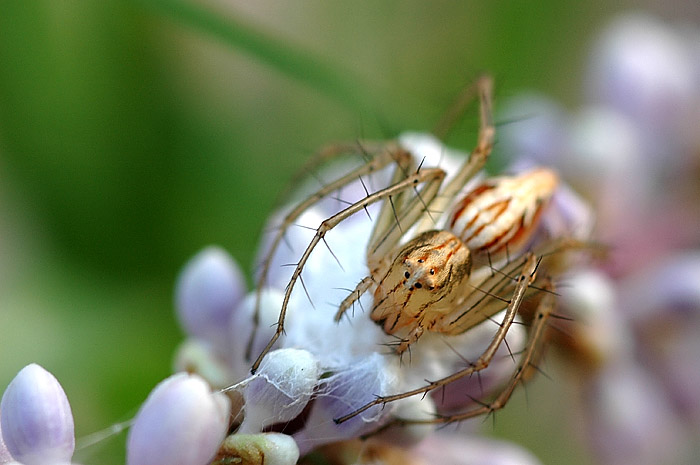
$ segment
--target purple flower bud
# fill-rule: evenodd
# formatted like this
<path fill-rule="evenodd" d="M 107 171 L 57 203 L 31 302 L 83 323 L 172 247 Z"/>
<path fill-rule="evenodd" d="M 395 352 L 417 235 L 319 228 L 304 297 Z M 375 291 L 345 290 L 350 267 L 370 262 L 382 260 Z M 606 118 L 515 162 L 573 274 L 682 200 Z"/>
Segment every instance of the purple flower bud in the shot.
<path fill-rule="evenodd" d="M 503 143 L 505 153 L 534 160 L 539 164 L 552 165 L 556 166 L 562 155 L 565 151 L 567 132 L 566 122 L 567 116 L 564 110 L 550 98 L 536 94 L 524 94 L 514 98 L 507 102 L 500 119 L 511 122 L 499 130 L 499 144 Z"/>
<path fill-rule="evenodd" d="M 615 20 L 603 34 L 592 55 L 589 76 L 587 80 L 590 96 L 598 103 L 610 105 L 633 120 L 644 136 L 647 153 L 658 157 L 658 161 L 666 163 L 668 155 L 673 153 L 689 124 L 698 125 L 690 118 L 693 106 L 697 101 L 698 95 L 694 80 L 693 61 L 690 48 L 676 31 L 652 17 L 641 14 L 631 14 Z"/>
<path fill-rule="evenodd" d="M 15 460 L 20 461 L 26 465 L 43 465 L 54 462 L 64 461 L 69 462 L 73 454 L 75 441 L 73 417 L 68 400 L 60 384 L 52 374 L 36 364 L 30 364 L 21 370 L 6 389 L 0 405 L 2 430 L 2 435 L 7 449 Z"/>
<path fill-rule="evenodd" d="M 223 393 L 212 393 L 205 381 L 197 375 L 180 373 L 167 378 L 154 389 L 141 407 L 130 430 L 127 442 L 127 465 L 158 465 L 166 463 L 170 465 L 206 465 L 214 456 L 227 431 L 230 412 L 230 401 Z"/>
<path fill-rule="evenodd" d="M 302 455 L 324 444 L 357 437 L 362 434 L 375 430 L 381 426 L 382 422 L 391 411 L 391 405 L 384 406 L 380 405 L 373 406 L 362 413 L 340 424 L 336 424 L 333 420 L 339 418 L 375 399 L 376 395 L 389 395 L 397 392 L 397 377 L 384 356 L 374 353 L 323 380 L 303 429 L 293 435 L 299 447 Z"/>
<path fill-rule="evenodd" d="M 245 418 L 238 431 L 240 433 L 260 432 L 267 426 L 279 423 L 289 422 L 299 415 L 305 407 L 314 391 L 320 375 L 319 365 L 315 357 L 306 350 L 289 348 L 276 350 L 268 353 L 262 361 L 257 373 L 243 382 L 239 388 L 242 392 L 245 404 Z"/>
<path fill-rule="evenodd" d="M 231 315 L 245 294 L 245 281 L 237 265 L 225 251 L 217 247 L 209 247 L 200 252 L 188 262 L 179 276 L 176 291 L 176 306 L 181 325 L 188 335 L 210 342 L 223 351 L 227 349 L 226 344 L 228 333 L 227 329 Z"/>

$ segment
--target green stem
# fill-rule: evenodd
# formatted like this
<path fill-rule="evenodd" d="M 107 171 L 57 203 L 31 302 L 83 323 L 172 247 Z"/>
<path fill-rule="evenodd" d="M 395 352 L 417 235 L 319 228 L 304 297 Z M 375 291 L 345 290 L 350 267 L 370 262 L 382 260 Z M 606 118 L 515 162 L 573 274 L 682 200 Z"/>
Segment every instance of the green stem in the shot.
<path fill-rule="evenodd" d="M 292 77 L 316 90 L 320 91 L 347 107 L 361 113 L 370 108 L 371 99 L 360 90 L 364 88 L 352 73 L 342 69 L 335 65 L 331 66 L 325 63 L 321 59 L 303 51 L 286 42 L 230 17 L 225 18 L 205 8 L 187 1 L 173 0 L 139 0 L 142 4 L 166 14 L 175 20 L 215 36 L 223 42 L 247 53 L 253 57 L 288 76 Z"/>

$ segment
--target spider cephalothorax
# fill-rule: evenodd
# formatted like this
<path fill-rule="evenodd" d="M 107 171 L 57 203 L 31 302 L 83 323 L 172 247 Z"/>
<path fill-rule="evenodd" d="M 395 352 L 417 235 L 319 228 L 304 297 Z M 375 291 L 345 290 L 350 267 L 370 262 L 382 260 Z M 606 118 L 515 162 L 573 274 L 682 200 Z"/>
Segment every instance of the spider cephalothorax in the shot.
<path fill-rule="evenodd" d="M 374 295 L 374 303 L 370 316 L 376 322 L 381 325 L 387 334 L 394 334 L 399 331 L 407 329 L 406 342 L 397 347 L 397 351 L 402 352 L 426 330 L 431 330 L 439 320 L 455 308 L 468 290 L 465 284 L 469 277 L 471 269 L 470 252 L 464 243 L 449 231 L 430 230 L 419 235 L 404 246 L 399 252 L 386 273 L 378 281 Z"/>

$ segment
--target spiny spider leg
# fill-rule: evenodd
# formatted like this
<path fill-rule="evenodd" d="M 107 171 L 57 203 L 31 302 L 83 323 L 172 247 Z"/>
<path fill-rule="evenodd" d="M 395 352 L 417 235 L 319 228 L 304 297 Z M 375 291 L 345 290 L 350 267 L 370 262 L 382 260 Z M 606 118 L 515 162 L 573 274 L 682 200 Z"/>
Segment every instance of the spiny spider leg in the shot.
<path fill-rule="evenodd" d="M 413 234 L 416 238 L 423 232 L 436 227 L 436 214 L 438 218 L 447 208 L 449 204 L 466 183 L 471 178 L 482 168 L 491 150 L 495 133 L 495 129 L 492 120 L 492 103 L 491 99 L 493 83 L 491 77 L 483 76 L 463 94 L 459 108 L 460 112 L 466 104 L 465 98 L 478 94 L 480 105 L 480 127 L 476 145 L 468 160 L 464 162 L 455 176 L 428 204 L 419 196 L 413 198 L 423 202 L 420 209 L 407 209 L 408 212 L 418 212 L 422 214 L 411 220 L 396 217 L 397 203 L 401 200 L 385 202 L 381 210 L 379 219 L 376 223 L 367 250 L 367 263 L 371 274 L 358 283 L 352 293 L 343 300 L 335 317 L 336 321 L 340 320 L 345 311 L 367 291 L 373 283 L 381 286 L 376 277 L 385 275 L 390 270 L 396 247 L 405 231 L 417 221 L 418 225 Z M 422 328 L 417 328 L 412 334 L 411 341 L 422 335 Z"/>
<path fill-rule="evenodd" d="M 350 413 L 334 420 L 338 424 L 348 420 L 376 405 L 384 404 L 394 401 L 420 394 L 426 394 L 433 390 L 484 369 L 488 366 L 511 326 L 513 322 L 527 290 L 534 280 L 538 262 L 537 256 L 530 253 L 517 280 L 515 290 L 506 310 L 505 315 L 490 343 L 475 363 L 451 375 L 429 383 L 428 385 L 399 394 L 386 396 L 379 396 L 370 402 Z"/>
<path fill-rule="evenodd" d="M 489 76 L 481 76 L 474 85 L 480 101 L 480 126 L 475 147 L 471 153 L 469 159 L 442 190 L 431 206 L 431 211 L 444 212 L 455 197 L 468 181 L 480 171 L 486 162 L 491 152 L 495 136 L 495 127 L 493 122 L 492 109 L 493 79 Z M 429 212 L 425 212 L 416 232 L 418 233 L 434 228 L 434 221 Z M 474 94 L 470 86 L 466 95 L 470 97 Z"/>
<path fill-rule="evenodd" d="M 462 303 L 463 310 L 444 323 L 444 332 L 448 334 L 460 334 L 489 318 L 503 309 L 503 302 L 494 296 L 512 292 L 514 276 L 527 260 L 525 255 L 506 264 L 492 275 L 491 274 L 484 280 L 474 285 L 478 288 Z M 541 261 L 565 251 L 579 248 L 590 247 L 589 244 L 571 239 L 559 239 L 536 248 L 533 252 Z M 529 285 L 526 297 L 538 290 Z"/>
<path fill-rule="evenodd" d="M 436 168 L 422 170 L 411 175 L 402 181 L 372 194 L 341 211 L 321 223 L 317 229 L 316 233 L 299 260 L 286 289 L 275 333 L 254 363 L 251 369 L 251 374 L 256 372 L 263 358 L 271 349 L 284 330 L 284 321 L 291 294 L 309 257 L 316 246 L 325 236 L 331 230 L 345 219 L 372 204 L 391 197 L 416 186 L 423 185 L 418 194 L 423 200 L 419 201 L 415 199 L 407 204 L 407 208 L 401 214 L 412 224 L 422 211 L 416 209 L 416 205 L 420 206 L 422 202 L 430 203 L 434 197 L 445 175 L 443 170 Z"/>
<path fill-rule="evenodd" d="M 272 260 L 287 230 L 300 215 L 314 204 L 335 190 L 353 182 L 362 176 L 376 172 L 387 166 L 393 161 L 398 165 L 397 172 L 410 169 L 413 159 L 406 151 L 395 145 L 383 144 L 379 150 L 379 154 L 366 163 L 336 180 L 324 186 L 298 204 L 286 215 L 276 233 L 261 264 L 261 271 L 257 281 L 255 310 L 253 317 L 253 328 L 247 345 L 246 354 L 248 360 L 251 356 L 252 345 L 259 323 L 259 315 L 262 293 L 268 275 Z M 339 150 L 341 149 L 351 149 L 355 151 L 364 151 L 364 147 L 358 143 L 353 144 L 343 144 L 335 151 L 332 145 L 322 151 L 318 158 L 324 160 L 340 154 L 348 153 L 348 150 Z"/>
<path fill-rule="evenodd" d="M 313 173 L 316 169 L 330 161 L 343 155 L 361 155 L 365 158 L 365 162 L 370 162 L 373 158 L 370 154 L 376 154 L 386 148 L 386 141 L 375 141 L 360 140 L 356 141 L 346 141 L 328 144 L 315 152 L 293 176 L 287 187 L 281 191 L 277 198 L 278 200 L 277 205 L 285 202 L 302 180 L 308 177 L 309 173 Z"/>
<path fill-rule="evenodd" d="M 465 412 L 453 415 L 444 416 L 431 419 L 396 419 L 390 423 L 402 425 L 409 424 L 425 424 L 448 423 L 460 421 L 493 412 L 505 406 L 517 386 L 521 381 L 536 357 L 538 352 L 541 348 L 544 333 L 547 327 L 548 321 L 554 310 L 555 302 L 554 286 L 551 282 L 547 282 L 544 287 L 547 292 L 539 303 L 530 331 L 530 335 L 526 348 L 522 354 L 517 367 L 511 378 L 498 396 L 490 402 Z"/>

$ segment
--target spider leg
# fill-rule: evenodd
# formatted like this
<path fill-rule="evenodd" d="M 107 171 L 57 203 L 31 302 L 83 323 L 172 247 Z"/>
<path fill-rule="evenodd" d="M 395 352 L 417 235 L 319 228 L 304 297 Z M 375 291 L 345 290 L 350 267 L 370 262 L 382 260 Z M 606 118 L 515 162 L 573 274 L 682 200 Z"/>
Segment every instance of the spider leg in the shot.
<path fill-rule="evenodd" d="M 343 315 L 355 302 L 359 300 L 362 295 L 369 289 L 374 282 L 373 276 L 367 276 L 360 281 L 352 292 L 342 301 L 336 314 L 334 320 L 339 322 Z"/>
<path fill-rule="evenodd" d="M 338 424 L 350 419 L 375 405 L 385 404 L 394 401 L 420 394 L 425 395 L 434 390 L 464 377 L 480 371 L 487 367 L 504 339 L 513 322 L 527 290 L 534 280 L 538 262 L 537 257 L 533 254 L 528 254 L 526 261 L 518 278 L 514 292 L 506 311 L 504 318 L 488 346 L 475 363 L 451 375 L 429 383 L 425 386 L 398 394 L 387 396 L 379 396 L 370 402 L 350 413 L 334 420 Z"/>
<path fill-rule="evenodd" d="M 547 328 L 548 320 L 554 311 L 555 303 L 554 285 L 548 281 L 544 287 L 547 292 L 543 297 L 539 304 L 531 327 L 529 340 L 516 369 L 504 388 L 491 402 L 484 403 L 477 407 L 461 413 L 429 419 L 396 419 L 393 423 L 403 424 L 450 423 L 464 420 L 485 414 L 491 413 L 504 407 L 517 386 L 521 382 L 536 358 L 542 346 L 544 333 Z"/>
<path fill-rule="evenodd" d="M 373 149 L 380 152 L 367 163 L 366 163 L 336 180 L 322 187 L 294 207 L 285 217 L 273 238 L 261 264 L 261 271 L 256 284 L 256 303 L 253 318 L 253 327 L 246 351 L 246 358 L 251 358 L 252 345 L 259 323 L 259 314 L 261 297 L 274 255 L 283 239 L 287 230 L 304 211 L 332 192 L 356 180 L 362 176 L 376 172 L 389 165 L 392 161 L 398 163 L 397 172 L 412 162 L 412 157 L 405 151 L 394 145 L 383 144 L 381 148 L 375 143 Z M 359 143 L 350 143 L 329 146 L 320 152 L 310 165 L 314 167 L 327 159 L 341 154 L 357 152 L 365 153 L 365 147 Z"/>
<path fill-rule="evenodd" d="M 495 137 L 495 127 L 493 121 L 493 108 L 492 104 L 493 84 L 492 78 L 488 76 L 481 76 L 467 91 L 462 99 L 469 98 L 475 93 L 479 96 L 480 124 L 476 145 L 471 153 L 469 158 L 436 198 L 431 206 L 432 211 L 444 212 L 467 182 L 481 170 L 491 152 Z M 434 220 L 429 211 L 425 212 L 418 226 L 417 233 L 434 228 Z M 460 109 L 464 106 L 465 102 L 458 102 Z M 434 134 L 441 136 L 440 132 L 436 130 Z"/>
<path fill-rule="evenodd" d="M 375 158 L 371 155 L 381 152 L 386 146 L 386 141 L 375 141 L 360 140 L 356 141 L 346 141 L 331 143 L 322 147 L 314 153 L 292 177 L 291 181 L 286 188 L 279 193 L 276 204 L 279 205 L 285 202 L 302 181 L 321 166 L 338 157 L 344 155 L 361 155 L 365 158 L 365 162 L 370 162 Z"/>
<path fill-rule="evenodd" d="M 400 182 L 378 191 L 353 204 L 322 222 L 316 230 L 316 233 L 298 261 L 285 292 L 282 307 L 280 311 L 276 330 L 271 339 L 255 361 L 251 369 L 252 374 L 256 372 L 263 358 L 271 349 L 284 330 L 284 322 L 291 295 L 296 283 L 300 278 L 302 271 L 312 252 L 318 243 L 323 240 L 326 234 L 345 219 L 372 204 L 391 197 L 416 186 L 422 185 L 417 197 L 412 199 L 406 203 L 406 208 L 399 212 L 401 218 L 405 218 L 411 225 L 423 210 L 416 207 L 422 205 L 416 198 L 425 199 L 429 202 L 435 196 L 446 173 L 437 167 L 419 171 L 407 177 Z"/>
<path fill-rule="evenodd" d="M 514 277 L 527 262 L 529 255 L 525 254 L 507 263 L 498 269 L 485 269 L 480 273 L 488 275 L 482 280 L 478 279 L 472 284 L 475 288 L 461 304 L 459 310 L 448 315 L 436 325 L 438 331 L 447 334 L 460 334 L 466 331 L 503 310 L 508 301 L 500 296 L 512 294 L 517 284 Z M 589 245 L 572 239 L 559 239 L 544 244 L 534 250 L 533 254 L 538 257 L 538 262 L 559 254 L 565 251 L 588 246 Z M 529 285 L 526 290 L 526 297 L 539 290 Z"/>

